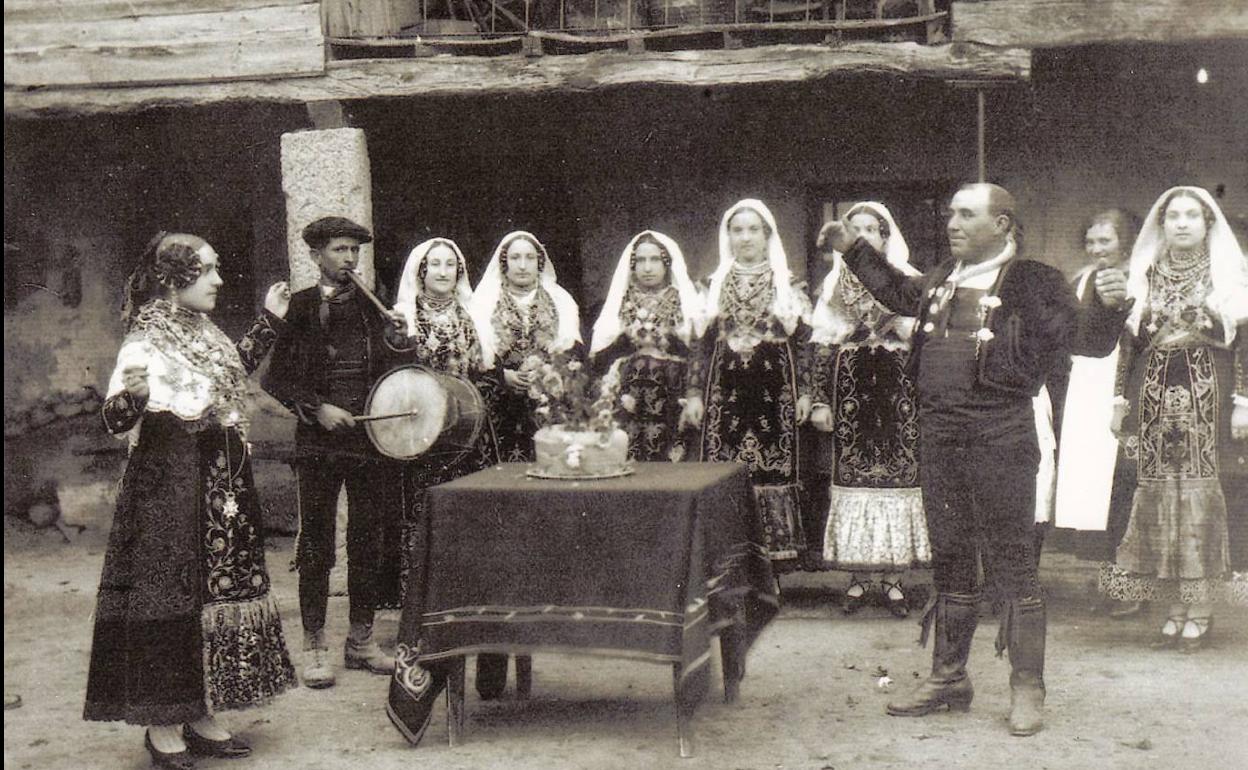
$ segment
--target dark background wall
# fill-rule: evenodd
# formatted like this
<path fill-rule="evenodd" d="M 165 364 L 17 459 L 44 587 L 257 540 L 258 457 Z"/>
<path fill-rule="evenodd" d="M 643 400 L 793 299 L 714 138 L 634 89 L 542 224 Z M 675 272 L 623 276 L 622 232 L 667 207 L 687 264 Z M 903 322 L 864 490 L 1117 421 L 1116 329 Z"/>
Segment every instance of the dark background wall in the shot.
<path fill-rule="evenodd" d="M 348 105 L 349 121 L 366 132 L 371 157 L 378 274 L 391 286 L 409 248 L 432 233 L 455 238 L 468 254 L 475 279 L 500 236 L 514 228 L 531 229 L 548 244 L 563 281 L 588 308 L 602 299 L 612 266 L 630 236 L 645 227 L 662 230 L 681 242 L 695 277 L 706 275 L 716 266 L 716 230 L 722 211 L 739 197 L 760 197 L 775 211 L 793 269 L 817 282 L 825 268 L 812 245 L 822 218 L 820 201 L 873 197 L 892 202 L 920 263 L 941 254 L 941 192 L 975 177 L 975 92 L 932 81 L 861 76 L 801 83 L 704 89 L 631 87 L 586 93 L 361 101 Z M 137 252 L 157 228 L 187 229 L 206 237 L 221 252 L 228 283 L 219 317 L 230 332 L 248 321 L 268 284 L 288 272 L 278 144 L 282 133 L 311 127 L 300 106 L 247 105 L 70 119 L 5 122 L 5 410 L 52 390 L 105 384 L 121 334 L 116 315 L 122 284 Z M 1194 182 L 1219 192 L 1226 213 L 1242 222 L 1248 207 L 1248 44 L 1240 42 L 1190 46 L 1114 46 L 1036 52 L 1032 83 L 988 92 L 988 175 L 1017 193 L 1027 231 L 1027 253 L 1072 271 L 1079 264 L 1082 221 L 1097 208 L 1125 204 L 1142 213 L 1164 188 Z M 1209 83 L 1194 80 L 1199 66 L 1209 70 Z"/>

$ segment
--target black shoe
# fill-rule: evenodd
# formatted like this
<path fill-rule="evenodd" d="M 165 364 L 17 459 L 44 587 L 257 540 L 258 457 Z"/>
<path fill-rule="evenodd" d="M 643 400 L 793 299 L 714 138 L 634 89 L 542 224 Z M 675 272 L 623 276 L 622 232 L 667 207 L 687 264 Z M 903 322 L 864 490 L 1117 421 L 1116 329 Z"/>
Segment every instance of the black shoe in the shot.
<path fill-rule="evenodd" d="M 895 583 L 887 581 L 881 581 L 880 588 L 883 602 L 885 606 L 892 615 L 900 619 L 906 618 L 909 613 L 909 607 L 908 600 L 903 591 L 900 581 Z M 896 599 L 892 597 L 891 593 L 894 588 L 902 597 Z"/>
<path fill-rule="evenodd" d="M 150 738 L 150 732 L 145 731 L 145 747 L 151 756 L 153 767 L 162 768 L 169 770 L 195 770 L 195 764 L 190 752 L 186 750 L 178 752 L 163 752 L 156 749 Z"/>
<path fill-rule="evenodd" d="M 843 612 L 847 615 L 854 614 L 868 602 L 871 589 L 871 584 L 855 579 L 850 584 L 846 590 L 843 608 Z M 855 596 L 848 593 L 856 586 L 863 590 L 859 595 Z"/>
<path fill-rule="evenodd" d="M 188 723 L 183 730 L 183 736 L 190 752 L 193 756 L 220 758 L 241 758 L 249 756 L 252 752 L 251 747 L 234 736 L 224 740 L 212 740 L 199 735 Z"/>

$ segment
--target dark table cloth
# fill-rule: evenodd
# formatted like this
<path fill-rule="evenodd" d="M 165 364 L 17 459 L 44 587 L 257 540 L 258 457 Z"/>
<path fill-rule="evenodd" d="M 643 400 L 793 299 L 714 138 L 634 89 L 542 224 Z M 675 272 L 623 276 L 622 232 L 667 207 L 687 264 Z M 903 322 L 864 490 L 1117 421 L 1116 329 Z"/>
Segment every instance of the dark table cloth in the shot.
<path fill-rule="evenodd" d="M 745 652 L 779 605 L 745 466 L 733 463 L 639 463 L 633 476 L 593 481 L 546 480 L 527 477 L 527 464 L 502 464 L 427 490 L 429 518 L 423 548 L 426 566 L 418 631 L 405 616 L 402 635 L 419 634 L 420 662 L 431 667 L 459 657 L 483 652 L 525 654 L 540 651 L 578 652 L 674 664 L 677 705 L 689 710 L 708 691 L 710 639 L 718 633 L 724 646 L 726 688 L 732 693 L 742 673 Z M 405 615 L 413 612 L 418 603 L 409 601 Z"/>

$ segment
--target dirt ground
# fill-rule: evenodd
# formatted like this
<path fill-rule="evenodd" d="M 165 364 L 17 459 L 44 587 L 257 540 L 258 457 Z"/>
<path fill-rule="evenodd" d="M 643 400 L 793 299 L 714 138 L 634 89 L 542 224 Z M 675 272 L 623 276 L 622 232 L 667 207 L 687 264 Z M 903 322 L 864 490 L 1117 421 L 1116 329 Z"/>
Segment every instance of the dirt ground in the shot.
<path fill-rule="evenodd" d="M 1088 567 L 1060 554 L 1047 554 L 1043 572 L 1051 593 L 1046 730 L 1034 738 L 1011 738 L 1006 731 L 1008 664 L 993 655 L 996 621 L 984 619 L 970 661 L 977 694 L 971 712 L 904 719 L 885 717 L 881 674 L 905 688 L 927 669 L 929 654 L 917 646 L 917 626 L 871 607 L 848 619 L 835 609 L 833 591 L 844 583 L 844 574 L 786 577 L 785 608 L 752 649 L 739 703 L 724 705 L 717 678 L 695 718 L 697 756 L 683 760 L 677 757 L 669 667 L 555 654 L 535 658 L 533 699 L 479 703 L 469 682 L 467 742 L 448 748 L 442 705 L 420 748 L 410 748 L 384 715 L 385 678 L 340 670 L 338 686 L 321 692 L 300 688 L 265 706 L 222 716 L 226 725 L 250 741 L 257 753 L 244 762 L 201 761 L 198 766 L 306 770 L 353 768 L 658 768 L 747 770 L 889 768 L 1201 768 L 1248 768 L 1248 612 L 1225 610 L 1218 616 L 1213 648 L 1192 656 L 1147 650 L 1145 640 L 1159 622 L 1155 616 L 1115 622 L 1090 612 L 1095 596 Z M 4 767 L 14 769 L 148 768 L 139 727 L 81 721 L 94 599 L 106 533 L 90 529 L 73 542 L 4 517 L 4 690 L 22 697 L 22 706 L 4 713 Z M 289 640 L 300 639 L 294 576 L 287 569 L 293 540 L 275 537 L 268 557 Z M 340 648 L 346 623 L 345 598 L 331 601 L 331 643 Z M 398 619 L 390 615 L 378 624 L 383 639 L 394 637 Z"/>

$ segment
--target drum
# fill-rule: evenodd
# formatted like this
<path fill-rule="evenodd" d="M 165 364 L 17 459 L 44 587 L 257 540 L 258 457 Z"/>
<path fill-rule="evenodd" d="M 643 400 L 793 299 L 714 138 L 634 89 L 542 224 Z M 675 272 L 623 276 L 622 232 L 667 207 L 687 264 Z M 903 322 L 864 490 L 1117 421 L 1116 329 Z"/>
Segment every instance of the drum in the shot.
<path fill-rule="evenodd" d="M 378 379 L 369 395 L 365 415 L 356 419 L 364 424 L 369 438 L 382 455 L 401 460 L 411 460 L 424 455 L 445 456 L 447 464 L 452 463 L 474 448 L 478 440 L 485 416 L 484 402 L 477 388 L 465 379 L 417 365 L 405 365 L 392 370 Z"/>

